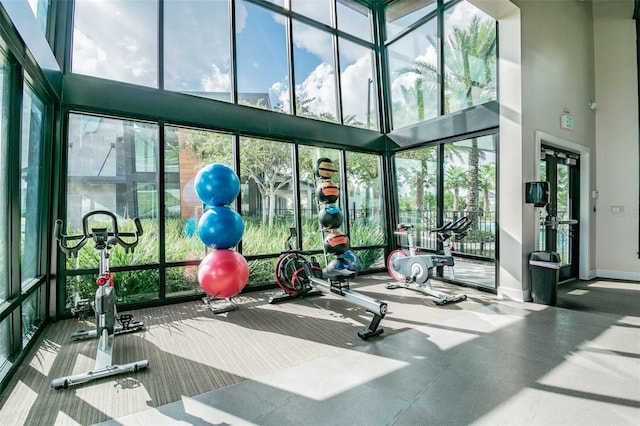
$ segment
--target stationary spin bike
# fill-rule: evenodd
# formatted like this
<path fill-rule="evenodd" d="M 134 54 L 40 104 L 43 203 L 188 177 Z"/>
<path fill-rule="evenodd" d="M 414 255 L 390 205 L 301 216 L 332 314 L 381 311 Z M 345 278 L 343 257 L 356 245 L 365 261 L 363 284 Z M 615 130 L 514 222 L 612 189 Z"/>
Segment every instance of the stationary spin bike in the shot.
<path fill-rule="evenodd" d="M 465 237 L 471 224 L 469 217 L 464 216 L 454 222 L 449 222 L 438 228 L 433 229 L 430 231 L 437 234 L 437 238 L 443 245 L 444 255 L 434 254 L 418 255 L 415 243 L 414 226 L 410 224 L 398 224 L 396 235 L 406 235 L 408 242 L 408 252 L 402 249 L 392 250 L 387 259 L 387 268 L 390 276 L 398 282 L 386 284 L 386 288 L 392 289 L 402 287 L 421 292 L 436 298 L 435 304 L 440 305 L 468 299 L 465 294 L 449 294 L 432 288 L 430 281 L 434 267 L 448 266 L 450 280 L 456 278 L 453 270 L 454 262 L 451 249 L 451 239 L 458 241 Z"/>
<path fill-rule="evenodd" d="M 60 219 L 56 221 L 54 232 L 60 247 L 67 257 L 77 257 L 79 251 L 91 238 L 94 242 L 94 246 L 100 255 L 99 270 L 96 282 L 98 286 L 93 304 L 95 314 L 96 328 L 91 330 L 82 330 L 72 334 L 71 339 L 78 340 L 95 337 L 99 337 L 94 369 L 86 373 L 57 378 L 52 381 L 51 387 L 55 389 L 65 389 L 70 386 L 97 379 L 130 372 L 134 373 L 141 369 L 147 368 L 149 364 L 148 360 L 142 360 L 122 365 L 112 365 L 112 358 L 115 334 L 139 330 L 143 328 L 143 323 L 133 320 L 133 316 L 129 314 L 117 315 L 116 303 L 117 299 L 114 280 L 114 273 L 110 272 L 109 265 L 110 251 L 114 245 L 120 244 L 128 252 L 133 252 L 143 231 L 139 218 L 133 219 L 136 227 L 136 232 L 119 232 L 116 216 L 112 213 L 101 209 L 87 213 L 83 218 L 83 233 L 76 235 L 62 235 L 61 230 L 63 223 Z M 81 300 L 72 311 L 86 315 L 90 309 L 88 300 Z M 90 227 L 90 220 L 96 221 L 95 216 L 106 217 L 110 223 L 105 226 L 103 222 Z"/>

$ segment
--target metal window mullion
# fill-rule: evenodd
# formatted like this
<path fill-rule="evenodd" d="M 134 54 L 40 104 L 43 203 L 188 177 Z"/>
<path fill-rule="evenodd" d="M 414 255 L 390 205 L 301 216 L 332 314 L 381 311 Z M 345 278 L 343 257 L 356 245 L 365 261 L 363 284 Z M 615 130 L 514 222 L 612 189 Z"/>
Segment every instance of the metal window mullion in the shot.
<path fill-rule="evenodd" d="M 285 17 L 286 23 L 286 36 L 287 48 L 289 80 L 289 91 L 290 111 L 293 116 L 297 116 L 297 108 L 295 88 L 295 79 L 293 37 L 293 20 L 290 16 Z"/>
<path fill-rule="evenodd" d="M 8 225 L 9 241 L 8 247 L 9 261 L 8 300 L 20 298 L 21 292 L 21 260 L 20 256 L 21 232 L 21 214 L 20 181 L 21 177 L 20 162 L 22 116 L 23 100 L 24 70 L 12 56 L 9 57 L 11 71 L 9 76 L 10 82 L 8 107 L 9 111 L 7 142 L 8 143 L 7 164 L 8 195 L 7 199 L 9 210 L 8 217 L 9 221 Z M 15 307 L 9 315 L 10 319 L 10 333 L 9 350 L 10 356 L 19 353 L 22 348 L 21 315 L 21 307 Z"/>
<path fill-rule="evenodd" d="M 443 0 L 438 0 L 436 20 L 437 18 L 438 60 L 438 115 L 441 116 L 445 115 L 445 83 L 446 85 L 445 79 L 444 36 L 444 15 Z"/>
<path fill-rule="evenodd" d="M 378 114 L 378 126 L 381 133 L 386 134 L 390 132 L 392 128 L 392 116 L 390 105 L 391 105 L 389 80 L 387 46 L 383 41 L 385 36 L 384 20 L 382 18 L 384 11 L 383 7 L 379 6 L 371 9 L 374 31 L 373 35 L 374 39 L 375 72 L 374 76 L 377 89 L 375 93 L 379 96 L 374 97 L 378 102 L 377 108 Z"/>
<path fill-rule="evenodd" d="M 296 229 L 301 231 L 297 232 L 296 241 L 296 246 L 302 250 L 304 250 L 302 236 L 302 218 L 301 205 L 300 184 L 299 145 L 296 143 L 291 143 L 292 161 L 292 178 L 294 195 L 294 218 Z"/>
<path fill-rule="evenodd" d="M 337 123 L 344 124 L 344 118 L 342 112 L 342 92 L 341 88 L 340 63 L 338 41 L 338 36 L 334 33 L 332 35 L 334 59 L 335 75 L 334 81 L 335 81 L 334 93 L 336 98 L 336 119 Z"/>
<path fill-rule="evenodd" d="M 164 84 L 165 86 L 164 77 L 164 0 L 158 0 L 158 13 L 157 22 L 158 28 L 157 35 L 158 39 L 157 42 L 158 50 L 157 52 L 158 56 L 157 60 L 158 62 L 157 67 L 158 65 L 158 87 L 160 90 L 164 90 Z"/>
<path fill-rule="evenodd" d="M 350 224 L 351 218 L 349 214 L 345 214 L 350 210 L 348 210 L 349 202 L 348 190 L 347 169 L 346 152 L 343 148 L 339 151 L 340 165 L 340 175 L 341 189 L 340 187 L 341 201 L 342 203 L 341 208 L 343 213 L 346 213 L 342 216 L 346 219 L 343 226 L 343 233 L 350 236 Z"/>
<path fill-rule="evenodd" d="M 167 291 L 166 272 L 166 253 L 165 249 L 166 243 L 166 237 L 165 198 L 165 147 L 165 120 L 158 120 L 158 139 L 157 172 L 156 179 L 158 195 L 158 230 L 158 245 L 159 277 L 158 296 L 160 300 L 165 300 Z"/>
<path fill-rule="evenodd" d="M 236 27 L 236 8 L 235 6 L 236 0 L 228 0 L 230 23 L 230 51 L 231 55 L 230 68 L 231 78 L 230 103 L 236 103 L 238 98 L 237 59 Z"/>
<path fill-rule="evenodd" d="M 241 174 L 240 147 L 240 134 L 237 132 L 235 132 L 232 137 L 233 144 L 232 149 L 232 153 L 233 169 L 236 173 L 240 180 L 240 190 L 237 198 L 235 201 L 235 210 L 241 215 L 243 214 L 242 209 L 242 178 Z M 237 251 L 242 254 L 243 249 L 242 238 L 237 246 Z M 204 214 L 204 208 L 203 211 Z"/>

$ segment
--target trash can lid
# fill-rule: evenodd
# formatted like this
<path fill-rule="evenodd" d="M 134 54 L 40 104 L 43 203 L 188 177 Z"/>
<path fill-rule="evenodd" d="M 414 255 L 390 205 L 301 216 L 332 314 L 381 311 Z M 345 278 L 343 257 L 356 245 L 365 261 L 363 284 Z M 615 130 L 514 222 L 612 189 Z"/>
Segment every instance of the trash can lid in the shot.
<path fill-rule="evenodd" d="M 529 262 L 530 267 L 531 266 L 535 266 L 544 268 L 549 269 L 560 269 L 560 263 L 552 262 L 548 262 L 531 260 Z"/>
<path fill-rule="evenodd" d="M 530 256 L 530 260 L 534 261 L 553 262 L 560 262 L 560 257 L 559 253 L 551 251 L 535 251 L 537 252 L 532 252 Z"/>
<path fill-rule="evenodd" d="M 556 269 L 560 269 L 560 257 L 559 253 L 551 251 L 537 251 L 531 253 L 530 258 L 529 264 L 535 266 L 539 266 L 547 268 Z"/>

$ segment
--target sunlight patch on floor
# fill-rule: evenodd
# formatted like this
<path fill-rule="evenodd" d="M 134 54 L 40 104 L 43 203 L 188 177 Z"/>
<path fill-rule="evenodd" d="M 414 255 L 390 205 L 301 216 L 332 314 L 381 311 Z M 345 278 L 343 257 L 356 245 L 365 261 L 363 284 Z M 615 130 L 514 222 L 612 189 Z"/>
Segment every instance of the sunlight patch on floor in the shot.
<path fill-rule="evenodd" d="M 409 365 L 408 363 L 396 360 L 349 350 L 340 350 L 334 354 L 304 363 L 297 366 L 256 378 L 254 381 L 294 394 L 307 398 L 319 401 L 328 399 L 384 376 Z M 328 370 L 332 374 L 327 374 Z"/>
<path fill-rule="evenodd" d="M 55 422 L 56 425 L 74 426 L 78 425 L 79 426 L 83 425 L 82 424 L 76 421 L 70 416 L 64 412 L 60 410 L 57 414 Z"/>
<path fill-rule="evenodd" d="M 13 390 L 9 395 L 3 407 L 0 417 L 0 424 L 5 425 L 14 425 L 25 424 L 28 416 L 38 397 L 38 393 L 33 390 L 26 384 L 22 381 L 18 381 Z"/>
<path fill-rule="evenodd" d="M 575 289 L 568 292 L 566 293 L 569 295 L 581 296 L 590 293 L 590 290 L 580 289 Z"/>
<path fill-rule="evenodd" d="M 481 336 L 476 333 L 469 333 L 458 330 L 450 330 L 437 327 L 422 326 L 416 327 L 416 331 L 423 333 L 427 336 L 427 340 L 436 345 L 440 350 L 445 351 L 452 348 L 470 341 Z"/>
<path fill-rule="evenodd" d="M 198 401 L 192 398 L 184 396 L 182 400 L 184 411 L 189 416 L 202 419 L 203 424 L 207 424 L 213 420 L 215 425 L 253 425 L 255 424 L 227 412 L 216 408 L 210 405 Z M 163 419 L 157 419 L 161 422 L 156 424 L 167 424 L 160 421 Z"/>
<path fill-rule="evenodd" d="M 48 376 L 60 350 L 60 345 L 48 340 L 44 340 L 37 352 L 30 362 L 29 366 L 44 376 Z"/>
<path fill-rule="evenodd" d="M 623 290 L 640 291 L 640 283 L 627 282 L 607 281 L 596 281 L 587 285 L 590 287 L 595 288 L 612 289 Z"/>
<path fill-rule="evenodd" d="M 77 397 L 93 408 L 111 418 L 116 418 L 120 415 L 122 408 L 112 402 L 116 400 L 126 401 L 129 406 L 127 411 L 135 412 L 149 409 L 147 402 L 152 400 L 150 395 L 142 384 L 132 376 L 121 375 L 109 380 L 97 381 L 87 385 L 67 390 L 60 392 L 75 392 Z"/>

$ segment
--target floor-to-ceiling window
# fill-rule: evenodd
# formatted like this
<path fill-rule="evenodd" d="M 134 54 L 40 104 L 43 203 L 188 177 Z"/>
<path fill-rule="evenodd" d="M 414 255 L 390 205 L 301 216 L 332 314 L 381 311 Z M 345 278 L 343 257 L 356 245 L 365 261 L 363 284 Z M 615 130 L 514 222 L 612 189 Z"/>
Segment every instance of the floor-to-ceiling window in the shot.
<path fill-rule="evenodd" d="M 0 272 L 0 303 L 4 302 L 7 298 L 9 293 L 9 239 L 8 231 L 9 209 L 8 172 L 8 151 L 9 147 L 8 136 L 8 127 L 10 90 L 9 86 L 10 76 L 10 70 L 9 63 L 3 50 L 0 50 L 0 161 Z"/>
<path fill-rule="evenodd" d="M 385 222 L 386 215 L 384 198 L 385 194 L 382 188 L 382 175 L 381 156 L 373 154 L 350 152 L 346 152 L 345 157 L 347 176 L 346 190 L 347 194 L 345 211 L 348 212 L 348 233 L 350 237 L 350 246 L 363 248 L 356 251 L 361 265 L 367 268 L 384 267 L 384 250 L 380 248 L 364 248 L 372 246 L 379 246 L 386 243 Z"/>
<path fill-rule="evenodd" d="M 45 160 L 44 152 L 48 138 L 45 127 L 46 112 L 44 101 L 31 89 L 28 76 L 25 80 L 22 101 L 20 165 L 21 174 L 20 178 L 21 222 L 20 248 L 21 280 L 22 291 L 28 290 L 31 285 L 37 283 L 45 275 L 44 266 L 44 259 L 47 253 L 42 249 L 48 245 L 43 244 L 42 226 L 44 219 L 42 212 L 47 210 L 43 207 L 47 180 L 44 173 L 46 169 L 43 164 Z M 32 292 L 28 298 L 22 302 L 22 333 L 23 347 L 27 343 L 44 320 L 46 303 L 44 296 L 44 287 L 40 286 L 36 291 Z"/>
<path fill-rule="evenodd" d="M 207 251 L 198 234 L 198 223 L 204 211 L 204 207 L 195 190 L 195 179 L 198 172 L 205 166 L 215 162 L 233 168 L 233 134 L 166 125 L 164 129 L 164 163 L 165 167 L 164 180 L 164 248 L 161 253 L 167 266 L 165 271 L 166 277 L 166 296 L 169 297 L 200 293 L 197 279 L 197 266 Z"/>
<path fill-rule="evenodd" d="M 127 230 L 134 226 L 132 218 L 141 218 L 144 232 L 135 251 L 128 253 L 116 247 L 111 254 L 111 268 L 116 271 L 123 266 L 157 264 L 159 257 L 158 232 L 159 228 L 158 201 L 158 147 L 159 129 L 157 124 L 75 113 L 70 113 L 68 125 L 66 200 L 66 215 L 64 219 L 65 234 L 81 235 L 83 216 L 93 210 L 106 210 L 116 214 L 121 229 Z M 99 253 L 90 242 L 80 250 L 77 257 L 66 259 L 67 274 L 66 287 L 66 308 L 74 308 L 78 298 L 89 298 L 95 291 L 93 272 L 98 266 Z M 159 273 L 157 268 L 134 271 L 124 271 L 118 275 L 118 297 L 120 301 L 131 302 L 158 298 Z"/>
<path fill-rule="evenodd" d="M 141 218 L 144 232 L 134 252 L 128 253 L 115 247 L 111 255 L 111 268 L 119 274 L 116 282 L 119 301 L 128 304 L 155 301 L 178 297 L 192 297 L 202 293 L 197 282 L 197 265 L 209 250 L 199 237 L 198 224 L 206 208 L 196 194 L 197 174 L 203 167 L 216 163 L 227 165 L 238 174 L 242 187 L 238 198 L 228 205 L 241 213 L 245 226 L 241 242 L 236 249 L 246 257 L 250 266 L 249 287 L 269 285 L 274 282 L 273 267 L 291 228 L 300 226 L 301 248 L 321 254 L 323 247 L 323 237 L 319 225 L 314 164 L 320 158 L 329 156 L 339 169 L 345 161 L 346 171 L 341 170 L 332 178 L 336 185 L 346 183 L 338 204 L 344 211 L 343 231 L 351 234 L 353 247 L 360 251 L 362 270 L 369 270 L 383 266 L 385 238 L 384 228 L 385 208 L 382 189 L 382 158 L 379 154 L 346 152 L 342 150 L 294 144 L 290 141 L 269 139 L 241 134 L 90 114 L 71 111 L 68 115 L 66 156 L 67 160 L 66 203 L 63 233 L 75 235 L 81 233 L 83 216 L 94 210 L 105 210 L 115 213 L 122 229 L 133 226 L 132 218 Z M 69 312 L 80 300 L 90 298 L 95 289 L 95 273 L 98 263 L 98 252 L 88 243 L 77 254 L 64 262 L 65 300 L 63 306 Z M 164 164 L 164 173 L 159 173 L 158 164 Z"/>
<path fill-rule="evenodd" d="M 45 116 L 44 103 L 33 91 L 29 85 L 25 82 L 23 94 L 23 101 L 20 157 L 21 171 L 20 191 L 21 211 L 21 277 L 23 289 L 35 278 L 41 273 L 40 250 L 40 213 L 42 208 L 43 170 L 43 150 L 45 138 L 43 125 Z"/>
<path fill-rule="evenodd" d="M 158 10 L 157 1 L 97 0 L 74 1 L 74 24 L 71 68 L 72 72 L 150 87 L 158 88 Z"/>
<path fill-rule="evenodd" d="M 165 0 L 163 19 L 164 48 L 163 57 L 164 89 L 230 102 L 232 85 L 231 64 L 231 41 L 229 0 L 200 1 Z"/>
<path fill-rule="evenodd" d="M 432 251 L 440 250 L 437 235 L 430 231 L 444 224 L 455 221 L 466 215 L 472 222 L 464 237 L 452 242 L 456 259 L 455 280 L 482 287 L 496 288 L 495 268 L 496 250 L 497 138 L 494 133 L 446 143 L 422 147 L 397 153 L 394 160 L 398 186 L 398 216 L 401 223 L 414 224 L 416 245 L 421 248 Z M 407 245 L 400 235 L 398 245 Z M 445 273 L 444 278 L 449 278 Z"/>
<path fill-rule="evenodd" d="M 236 51 L 236 62 L 238 102 L 242 104 L 285 113 L 291 113 L 291 104 L 289 94 L 290 87 L 288 75 L 290 67 L 287 50 L 286 23 L 284 16 L 247 1 L 240 0 L 235 2 L 236 8 L 235 33 Z"/>
<path fill-rule="evenodd" d="M 0 281 L 0 382 L 6 383 L 8 373 L 32 345 L 37 334 L 42 329 L 47 317 L 47 260 L 49 243 L 47 239 L 48 215 L 50 211 L 52 126 L 51 121 L 51 92 L 43 88 L 41 76 L 35 67 L 25 65 L 25 57 L 16 57 L 10 47 L 15 45 L 0 39 Z"/>
<path fill-rule="evenodd" d="M 248 0 L 182 1 L 178 0 L 134 2 L 119 0 L 75 2 L 73 21 L 71 72 L 240 104 L 268 110 L 352 126 L 375 129 L 379 127 L 379 95 L 376 69 L 378 63 L 373 43 L 372 14 L 369 9 L 351 0 L 302 1 L 265 3 Z M 158 25 L 159 12 L 163 21 Z"/>
<path fill-rule="evenodd" d="M 412 2 L 393 2 L 385 9 L 386 23 L 386 41 L 392 122 L 394 130 L 400 128 L 497 99 L 496 98 L 496 21 L 466 1 L 450 2 L 424 0 Z"/>
<path fill-rule="evenodd" d="M 10 291 L 10 255 L 9 232 L 9 213 L 10 209 L 9 200 L 8 157 L 9 142 L 8 137 L 8 123 L 10 99 L 10 90 L 9 83 L 11 77 L 9 63 L 4 50 L 0 49 L 0 305 L 8 299 Z M 5 377 L 11 353 L 10 326 L 11 316 L 3 317 L 0 321 L 0 380 Z"/>

